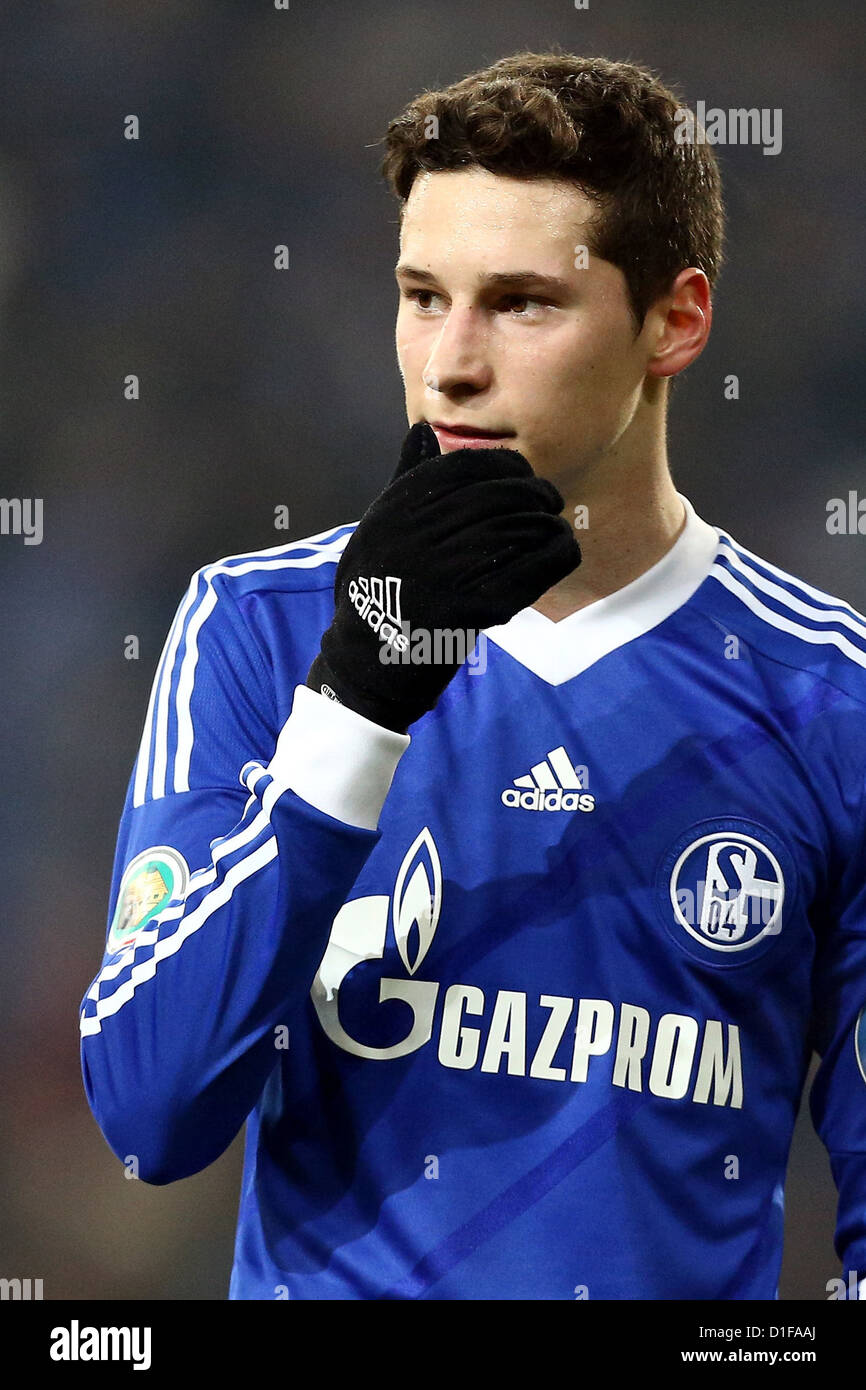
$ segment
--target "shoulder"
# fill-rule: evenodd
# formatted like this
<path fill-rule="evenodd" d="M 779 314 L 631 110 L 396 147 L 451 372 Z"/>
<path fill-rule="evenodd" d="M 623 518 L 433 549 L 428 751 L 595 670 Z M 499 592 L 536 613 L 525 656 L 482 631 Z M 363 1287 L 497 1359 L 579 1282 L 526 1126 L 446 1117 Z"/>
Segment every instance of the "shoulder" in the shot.
<path fill-rule="evenodd" d="M 281 708 L 311 662 L 331 596 L 335 568 L 356 523 L 348 523 L 282 546 L 223 557 L 196 570 L 178 607 L 156 669 L 131 791 L 133 807 L 197 785 L 213 786 L 215 749 L 231 761 L 245 750 L 273 748 L 274 733 L 287 713 Z M 287 604 L 286 594 L 298 595 Z M 286 691 L 276 688 L 281 679 Z"/>
<path fill-rule="evenodd" d="M 721 528 L 715 528 L 720 540 L 705 586 L 711 593 L 715 583 L 723 589 L 728 601 L 725 611 L 737 617 L 738 630 L 750 646 L 772 660 L 822 678 L 866 705 L 866 616 L 843 599 L 814 586 L 747 549 Z"/>
<path fill-rule="evenodd" d="M 205 631 L 212 638 L 244 637 L 246 629 L 246 617 L 256 603 L 284 608 L 286 595 L 298 595 L 299 604 L 291 610 L 298 616 L 316 610 L 331 599 L 336 567 L 358 522 L 352 522 L 276 547 L 229 555 L 201 566 L 193 574 L 177 610 L 174 624 L 175 638 L 187 645 Z"/>
<path fill-rule="evenodd" d="M 300 591 L 330 588 L 333 584 L 334 571 L 357 522 L 348 522 L 319 533 L 276 547 L 226 556 L 199 568 L 190 581 L 190 592 L 197 596 L 213 589 L 218 595 L 225 593 L 237 600 L 254 593 Z"/>
<path fill-rule="evenodd" d="M 193 574 L 177 608 L 160 664 L 174 666 L 181 656 L 188 668 L 198 660 L 202 642 L 221 645 L 246 644 L 248 635 L 245 610 L 253 600 L 273 598 L 280 607 L 285 608 L 285 594 L 299 594 L 300 606 L 291 610 L 299 616 L 331 600 L 335 571 L 343 550 L 357 523 L 353 521 L 278 547 L 230 555 L 201 566 Z M 305 593 L 312 602 L 303 603 Z"/>

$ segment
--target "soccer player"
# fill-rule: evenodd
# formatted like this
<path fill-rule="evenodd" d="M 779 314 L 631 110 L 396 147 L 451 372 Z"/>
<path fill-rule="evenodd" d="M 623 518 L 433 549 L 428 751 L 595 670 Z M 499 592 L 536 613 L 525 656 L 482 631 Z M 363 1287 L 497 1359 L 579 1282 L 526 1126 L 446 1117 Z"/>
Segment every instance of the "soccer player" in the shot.
<path fill-rule="evenodd" d="M 121 822 L 104 959 L 81 1011 L 83 1076 L 89 1101 L 110 1147 L 149 1183 L 172 1183 L 211 1164 L 248 1122 L 231 1299 L 772 1299 L 777 1297 L 788 1147 L 813 1048 L 821 1056 L 810 1105 L 840 1192 L 836 1245 L 846 1279 L 866 1272 L 866 618 L 783 571 L 701 518 L 672 482 L 665 445 L 668 385 L 706 345 L 724 223 L 717 164 L 708 145 L 677 139 L 676 96 L 642 67 L 563 54 L 521 53 L 416 100 L 387 128 L 384 172 L 401 205 L 396 341 L 409 425 L 391 480 L 360 519 L 303 540 L 207 565 L 195 574 L 164 645 Z"/>

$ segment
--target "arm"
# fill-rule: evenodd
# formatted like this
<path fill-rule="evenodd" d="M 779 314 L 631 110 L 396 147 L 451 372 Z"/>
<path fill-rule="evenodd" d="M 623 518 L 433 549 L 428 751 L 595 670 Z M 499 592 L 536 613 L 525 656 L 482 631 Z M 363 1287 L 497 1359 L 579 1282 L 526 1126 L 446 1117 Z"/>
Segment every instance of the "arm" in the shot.
<path fill-rule="evenodd" d="M 815 1127 L 827 1149 L 838 1196 L 835 1248 L 843 1265 L 843 1278 L 847 1289 L 852 1270 L 860 1284 L 859 1297 L 863 1298 L 866 1273 L 866 801 L 864 797 L 853 847 L 840 880 L 834 913 L 820 933 L 813 974 L 814 1007 L 812 1040 L 821 1060 L 810 1093 L 810 1110 Z"/>
<path fill-rule="evenodd" d="M 227 582 L 242 566 L 216 565 L 196 576 L 175 619 L 158 672 L 118 843 L 106 955 L 82 1008 L 82 1064 L 88 1099 L 108 1142 L 119 1156 L 136 1155 L 139 1177 L 162 1183 L 200 1171 L 226 1148 L 255 1104 L 275 1063 L 273 1028 L 289 1022 L 306 1000 L 334 919 L 380 835 L 376 825 L 411 724 L 433 706 L 460 662 L 384 661 L 384 609 L 370 613 L 371 599 L 387 597 L 391 638 L 409 643 L 401 629 L 480 628 L 509 618 L 576 567 L 581 555 L 554 485 L 536 478 L 524 457 L 508 449 L 462 450 L 440 458 L 434 432 L 420 422 L 408 431 L 395 476 L 346 541 L 334 576 L 335 615 L 283 729 L 276 730 L 270 669 L 231 599 Z"/>
<path fill-rule="evenodd" d="M 195 627 L 203 590 L 197 575 L 172 629 L 154 685 L 151 707 L 119 834 L 110 902 L 109 929 L 102 965 L 81 1006 L 81 1061 L 88 1102 L 111 1148 L 123 1161 L 135 1154 L 141 1179 L 162 1184 L 200 1171 L 224 1151 L 252 1110 L 276 1061 L 274 1030 L 303 1007 L 335 917 L 381 833 L 375 828 L 399 758 L 410 741 L 299 685 L 289 718 L 275 739 L 268 672 L 223 581 L 213 582 L 218 595 L 205 620 Z M 196 647 L 191 691 L 188 652 Z"/>

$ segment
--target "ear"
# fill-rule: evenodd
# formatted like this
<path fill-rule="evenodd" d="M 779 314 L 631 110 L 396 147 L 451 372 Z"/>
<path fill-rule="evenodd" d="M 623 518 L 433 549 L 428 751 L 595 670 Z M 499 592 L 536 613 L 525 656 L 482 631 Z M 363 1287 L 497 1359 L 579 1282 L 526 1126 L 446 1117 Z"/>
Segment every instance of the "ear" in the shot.
<path fill-rule="evenodd" d="M 437 437 L 431 426 L 424 421 L 413 425 L 404 439 L 397 467 L 390 481 L 394 481 L 423 460 L 437 456 L 441 453 Z"/>
<path fill-rule="evenodd" d="M 708 338 L 712 321 L 712 306 L 709 284 L 705 273 L 691 266 L 678 275 L 669 294 L 661 298 L 651 308 L 647 317 L 652 339 L 653 352 L 647 367 L 649 374 L 658 377 L 672 377 L 685 369 L 702 351 Z"/>

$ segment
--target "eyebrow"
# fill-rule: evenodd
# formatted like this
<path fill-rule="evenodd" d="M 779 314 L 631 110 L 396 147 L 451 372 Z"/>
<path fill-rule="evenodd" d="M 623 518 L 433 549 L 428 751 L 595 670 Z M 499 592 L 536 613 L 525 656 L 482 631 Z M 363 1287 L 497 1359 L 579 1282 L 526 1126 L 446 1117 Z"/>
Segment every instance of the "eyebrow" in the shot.
<path fill-rule="evenodd" d="M 479 288 L 518 288 L 527 289 L 531 287 L 544 289 L 554 293 L 571 293 L 574 287 L 560 277 L 547 275 L 531 270 L 521 270 L 510 272 L 492 272 L 481 275 L 478 280 Z M 395 268 L 395 276 L 414 279 L 426 283 L 436 283 L 437 277 L 432 273 L 400 262 Z"/>

